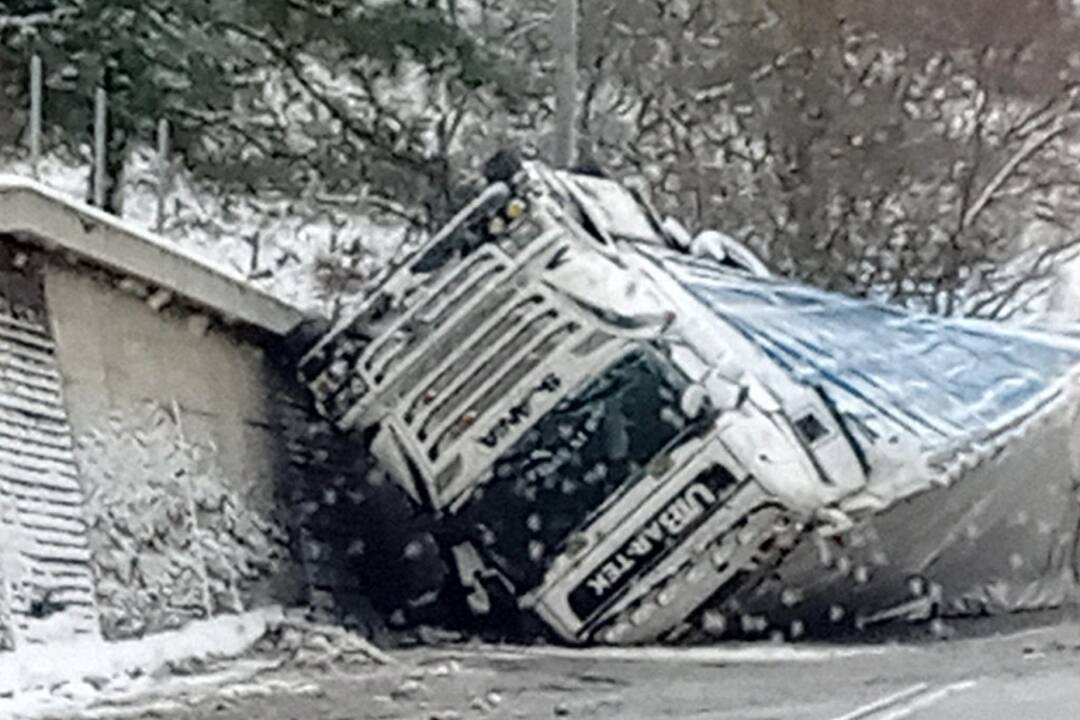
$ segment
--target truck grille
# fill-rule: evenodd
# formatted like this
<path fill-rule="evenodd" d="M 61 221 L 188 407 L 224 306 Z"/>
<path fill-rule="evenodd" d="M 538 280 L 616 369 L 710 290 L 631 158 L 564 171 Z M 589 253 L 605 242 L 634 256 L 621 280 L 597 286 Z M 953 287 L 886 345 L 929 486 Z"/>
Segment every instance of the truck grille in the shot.
<path fill-rule="evenodd" d="M 355 316 L 312 350 L 300 365 L 301 376 L 312 390 L 321 412 L 340 426 L 349 426 L 351 415 L 373 390 L 380 391 L 389 386 L 397 368 L 419 350 L 437 329 L 452 321 L 456 311 L 474 299 L 490 296 L 490 288 L 508 273 L 510 262 L 490 249 L 473 254 L 452 273 L 424 278 L 397 302 L 386 293 L 381 293 L 365 304 Z M 376 329 L 396 314 L 391 327 L 380 332 Z M 455 328 L 452 333 L 468 328 Z M 382 335 L 373 340 L 371 335 Z"/>
<path fill-rule="evenodd" d="M 506 392 L 556 350 L 560 342 L 578 328 L 574 322 L 558 324 L 558 314 L 549 308 L 543 314 L 528 322 L 503 345 L 496 354 L 462 376 L 466 380 L 456 388 L 445 402 L 435 409 L 419 427 L 418 435 L 421 441 L 428 444 L 428 458 L 434 461 L 474 423 L 484 416 Z"/>
<path fill-rule="evenodd" d="M 561 352 L 573 364 L 574 353 L 603 343 L 589 337 L 573 310 L 519 271 L 521 264 L 554 248 L 559 234 L 544 234 L 544 222 L 516 227 L 511 237 L 522 236 L 513 258 L 496 245 L 481 246 L 459 262 L 429 274 L 410 271 L 396 290 L 388 290 L 386 302 L 369 304 L 308 354 L 303 372 L 324 413 L 342 429 L 354 426 L 367 408 L 378 406 L 390 415 L 416 470 L 424 475 L 429 488 L 440 496 L 462 477 L 476 477 L 485 472 L 486 453 L 462 452 L 463 443 L 474 442 L 494 451 L 512 441 L 530 424 L 524 421 L 543 404 L 555 402 L 562 381 L 545 369 L 561 365 L 549 359 Z"/>
<path fill-rule="evenodd" d="M 482 295 L 486 287 L 504 276 L 508 268 L 508 263 L 489 252 L 481 252 L 466 261 L 459 270 L 430 291 L 430 296 L 413 311 L 409 313 L 401 324 L 383 340 L 374 345 L 363 364 L 365 371 L 372 374 L 375 387 L 379 387 L 396 365 L 427 338 L 433 330 L 443 327 L 450 317 L 470 299 Z"/>
<path fill-rule="evenodd" d="M 479 469 L 466 467 L 471 458 L 453 450 L 470 439 L 495 447 L 515 433 L 503 427 L 494 438 L 491 429 L 501 421 L 496 410 L 519 412 L 505 407 L 506 399 L 536 384 L 529 378 L 543 371 L 549 358 L 582 342 L 581 323 L 544 290 L 521 282 L 510 260 L 495 248 L 481 250 L 453 272 L 439 288 L 409 311 L 386 337 L 373 344 L 358 363 L 383 403 L 394 412 L 418 456 L 412 459 L 429 469 L 441 491 L 462 473 Z M 511 424 L 516 430 L 522 418 L 516 416 Z"/>
<path fill-rule="evenodd" d="M 472 307 L 463 309 L 446 333 L 429 340 L 430 346 L 408 363 L 394 383 L 404 422 L 423 448 L 428 462 L 438 462 L 455 442 L 474 426 L 480 425 L 495 405 L 579 329 L 579 325 L 543 293 L 506 285 Z"/>

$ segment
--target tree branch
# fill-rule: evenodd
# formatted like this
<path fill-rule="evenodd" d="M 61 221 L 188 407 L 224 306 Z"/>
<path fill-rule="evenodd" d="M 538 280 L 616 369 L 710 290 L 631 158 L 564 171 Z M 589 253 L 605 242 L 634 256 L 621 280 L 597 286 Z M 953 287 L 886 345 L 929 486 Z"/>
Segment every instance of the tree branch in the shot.
<path fill-rule="evenodd" d="M 5 16 L 0 16 L 0 30 L 13 29 L 26 29 L 59 23 L 67 18 L 77 14 L 77 9 L 68 7 L 54 10 L 50 12 L 42 12 L 25 15 Z"/>
<path fill-rule="evenodd" d="M 380 137 L 373 131 L 362 127 L 355 123 L 348 113 L 329 98 L 307 77 L 303 69 L 292 55 L 276 43 L 259 33 L 238 24 L 227 22 L 222 25 L 232 31 L 257 43 L 265 49 L 285 67 L 292 78 L 350 134 L 369 145 L 370 149 L 382 155 L 384 159 L 407 166 L 421 173 L 427 172 L 426 163 L 419 159 L 387 148 Z"/>
<path fill-rule="evenodd" d="M 961 228 L 966 229 L 972 226 L 982 212 L 992 202 L 993 197 L 1012 176 L 1020 165 L 1038 152 L 1052 140 L 1065 132 L 1066 127 L 1061 118 L 1057 118 L 1049 128 L 1033 135 L 1015 152 L 988 183 L 964 215 Z"/>
<path fill-rule="evenodd" d="M 1075 238 L 1061 244 L 1042 249 L 1032 263 L 1022 272 L 1014 277 L 1003 287 L 992 292 L 970 306 L 964 314 L 969 317 L 998 318 L 1012 300 L 1026 287 L 1033 282 L 1050 279 L 1054 269 L 1045 265 L 1053 260 L 1071 251 L 1075 252 L 1080 246 L 1080 238 Z"/>

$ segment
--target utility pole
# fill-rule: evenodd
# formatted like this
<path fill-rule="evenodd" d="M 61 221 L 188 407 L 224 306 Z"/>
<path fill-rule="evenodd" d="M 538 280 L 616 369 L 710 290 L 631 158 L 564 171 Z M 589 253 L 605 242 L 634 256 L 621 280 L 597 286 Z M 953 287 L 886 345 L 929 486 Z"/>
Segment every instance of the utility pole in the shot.
<path fill-rule="evenodd" d="M 34 176 L 37 177 L 42 149 L 42 96 L 43 74 L 41 57 L 36 53 L 31 57 L 30 76 L 30 93 L 31 99 L 30 122 L 30 153 Z"/>
<path fill-rule="evenodd" d="M 573 166 L 576 160 L 578 112 L 578 26 L 579 0 L 557 0 L 556 13 L 552 24 L 554 49 L 557 55 L 556 100 L 556 131 L 554 160 L 557 167 L 566 168 Z"/>
<path fill-rule="evenodd" d="M 158 120 L 157 131 L 157 168 L 158 172 L 157 191 L 157 205 L 156 232 L 160 234 L 164 231 L 165 217 L 166 195 L 168 190 L 169 174 L 169 139 L 169 123 L 165 117 Z"/>

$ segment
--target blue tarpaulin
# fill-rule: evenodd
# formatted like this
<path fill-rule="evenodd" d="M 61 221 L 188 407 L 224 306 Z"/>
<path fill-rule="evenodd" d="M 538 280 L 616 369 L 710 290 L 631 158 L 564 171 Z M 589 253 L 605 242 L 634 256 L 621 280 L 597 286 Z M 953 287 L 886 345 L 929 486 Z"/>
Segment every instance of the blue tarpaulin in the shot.
<path fill-rule="evenodd" d="M 692 294 L 798 378 L 820 388 L 845 412 L 911 433 L 927 448 L 949 443 L 981 430 L 991 430 L 1046 394 L 1074 367 L 1080 365 L 1080 341 L 1071 335 L 985 322 L 928 316 L 793 283 L 733 273 L 683 255 L 665 256 L 664 265 Z"/>

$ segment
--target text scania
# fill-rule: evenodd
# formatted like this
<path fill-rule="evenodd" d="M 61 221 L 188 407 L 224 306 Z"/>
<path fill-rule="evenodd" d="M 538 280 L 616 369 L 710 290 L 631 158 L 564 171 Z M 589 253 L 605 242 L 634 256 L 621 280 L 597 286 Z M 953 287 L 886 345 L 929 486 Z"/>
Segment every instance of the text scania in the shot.
<path fill-rule="evenodd" d="M 534 399 L 542 395 L 552 395 L 562 387 L 562 380 L 554 374 L 549 374 L 516 405 L 487 432 L 478 439 L 479 443 L 490 448 L 495 448 L 501 440 L 509 434 L 513 428 L 520 425 L 533 414 L 531 405 Z"/>
<path fill-rule="evenodd" d="M 695 483 L 674 500 L 598 571 L 588 580 L 587 585 L 597 597 L 605 595 L 620 579 L 632 571 L 642 559 L 650 557 L 668 539 L 679 537 L 703 515 L 708 507 L 716 503 L 718 499 L 713 490 L 703 483 Z"/>

